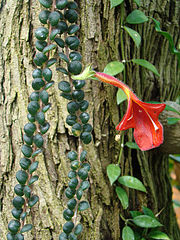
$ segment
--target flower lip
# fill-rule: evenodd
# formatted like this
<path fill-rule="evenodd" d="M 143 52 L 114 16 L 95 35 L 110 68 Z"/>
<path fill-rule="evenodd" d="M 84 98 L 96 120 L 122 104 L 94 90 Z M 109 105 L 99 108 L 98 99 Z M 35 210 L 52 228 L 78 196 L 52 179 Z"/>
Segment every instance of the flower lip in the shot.
<path fill-rule="evenodd" d="M 157 104 L 145 103 L 140 100 L 130 89 L 127 85 L 115 78 L 104 73 L 96 72 L 95 77 L 104 82 L 113 85 L 122 89 L 126 93 L 128 100 L 128 105 L 127 110 L 124 116 L 121 121 L 117 126 L 116 129 L 120 131 L 122 130 L 126 130 L 130 128 L 134 128 L 134 137 L 137 144 L 142 151 L 148 150 L 157 147 L 163 143 L 163 127 L 158 120 L 159 115 L 164 109 L 166 105 L 162 103 L 163 104 Z"/>

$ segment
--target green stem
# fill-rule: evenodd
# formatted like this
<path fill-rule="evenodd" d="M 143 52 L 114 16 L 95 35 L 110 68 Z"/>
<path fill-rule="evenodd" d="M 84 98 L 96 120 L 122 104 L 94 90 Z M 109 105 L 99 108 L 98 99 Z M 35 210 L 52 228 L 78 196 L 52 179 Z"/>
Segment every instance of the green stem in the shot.
<path fill-rule="evenodd" d="M 122 136 L 121 135 L 120 149 L 119 157 L 118 161 L 118 165 L 120 165 L 120 163 L 121 159 L 124 146 L 124 134 L 125 133 L 121 132 Z"/>

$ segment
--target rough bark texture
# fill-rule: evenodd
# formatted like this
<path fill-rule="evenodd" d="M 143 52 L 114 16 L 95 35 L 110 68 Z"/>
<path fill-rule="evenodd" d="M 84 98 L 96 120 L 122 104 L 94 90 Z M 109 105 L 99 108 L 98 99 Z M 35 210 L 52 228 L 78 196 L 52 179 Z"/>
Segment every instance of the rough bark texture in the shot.
<path fill-rule="evenodd" d="M 11 201 L 14 195 L 13 190 L 16 183 L 15 174 L 19 167 L 19 160 L 21 156 L 22 132 L 26 119 L 27 112 L 28 96 L 32 91 L 31 86 L 33 65 L 32 60 L 34 52 L 34 40 L 33 30 L 39 26 L 38 15 L 40 8 L 38 1 L 24 0 L 0 0 L 0 102 L 0 233 L 0 239 L 6 239 L 7 223 L 11 218 Z M 117 88 L 96 82 L 88 81 L 85 88 L 86 97 L 90 102 L 89 112 L 94 129 L 93 134 L 93 142 L 87 147 L 88 153 L 88 159 L 92 167 L 89 178 L 92 186 L 85 197 L 89 200 L 91 208 L 81 214 L 81 220 L 84 224 L 84 231 L 80 239 L 91 240 L 120 240 L 123 223 L 120 219 L 121 206 L 113 189 L 110 185 L 106 173 L 106 166 L 111 163 L 117 163 L 119 152 L 119 144 L 114 139 L 116 133 L 114 129 L 120 119 L 118 106 L 116 104 L 115 97 Z M 32 232 L 25 235 L 27 239 L 57 240 L 64 221 L 62 217 L 62 212 L 66 202 L 64 195 L 64 190 L 67 185 L 67 175 L 69 168 L 69 163 L 66 158 L 66 152 L 77 146 L 65 121 L 67 114 L 66 101 L 59 96 L 57 84 L 64 77 L 54 72 L 53 79 L 56 83 L 51 92 L 50 102 L 52 102 L 52 109 L 48 112 L 47 117 L 51 124 L 50 132 L 46 135 L 45 152 L 38 157 L 39 163 L 38 173 L 40 177 L 33 190 L 39 195 L 40 201 L 28 216 L 27 221 L 34 224 L 35 228 Z M 160 101 L 175 100 L 179 92 L 180 84 L 176 57 L 169 52 L 168 43 L 164 38 L 155 32 L 153 23 L 150 21 L 144 24 L 132 27 L 140 33 L 143 39 L 140 49 L 135 48 L 133 43 L 125 33 L 124 38 L 125 59 L 138 58 L 143 58 L 155 64 L 160 74 L 160 79 L 152 73 L 132 64 L 127 64 L 127 82 L 143 100 L 155 100 Z M 141 209 L 142 204 L 152 208 L 155 213 L 161 211 L 160 220 L 165 226 L 164 230 L 175 240 L 180 239 L 180 234 L 175 219 L 172 206 L 171 191 L 168 169 L 168 158 L 162 148 L 147 152 L 133 151 L 125 148 L 123 160 L 121 162 L 122 174 L 132 175 L 142 180 L 148 191 L 148 195 L 135 191 L 129 191 L 130 203 L 130 210 Z M 120 41 L 120 16 L 121 6 L 110 11 L 110 0 L 84 0 L 79 2 L 80 10 L 79 9 L 81 30 L 80 36 L 83 59 L 85 65 L 93 63 L 94 68 L 101 71 L 108 62 L 114 60 L 122 60 Z M 177 46 L 179 31 L 178 21 L 179 15 L 179 1 L 173 0 L 160 0 L 148 1 L 142 0 L 142 9 L 146 15 L 154 17 L 161 22 L 162 29 L 168 31 L 173 37 L 175 43 Z M 131 1 L 125 1 L 126 15 L 132 11 L 137 6 Z M 125 140 L 132 141 L 132 132 L 129 130 Z"/>

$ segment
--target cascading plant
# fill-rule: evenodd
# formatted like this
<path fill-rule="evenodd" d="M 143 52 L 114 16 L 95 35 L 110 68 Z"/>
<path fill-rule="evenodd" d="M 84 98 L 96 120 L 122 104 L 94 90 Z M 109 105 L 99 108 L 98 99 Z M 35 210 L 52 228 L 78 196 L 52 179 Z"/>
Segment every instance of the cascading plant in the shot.
<path fill-rule="evenodd" d="M 43 147 L 44 141 L 43 136 L 48 130 L 50 126 L 46 119 L 45 114 L 50 108 L 48 89 L 54 84 L 52 77 L 52 70 L 49 68 L 59 60 L 60 64 L 57 70 L 66 75 L 66 81 L 59 82 L 58 86 L 61 92 L 62 97 L 69 100 L 67 106 L 67 110 L 69 114 L 66 119 L 66 123 L 72 127 L 71 131 L 77 141 L 77 149 L 68 152 L 67 157 L 70 161 L 70 170 L 68 174 L 69 181 L 65 193 L 68 200 L 67 207 L 63 212 L 63 216 L 66 221 L 63 227 L 63 231 L 59 236 L 59 240 L 68 239 L 77 239 L 77 236 L 81 233 L 83 228 L 81 223 L 77 221 L 78 212 L 89 208 L 89 204 L 86 200 L 81 201 L 84 191 L 89 188 L 90 184 L 87 179 L 90 166 L 86 159 L 87 152 L 83 148 L 83 144 L 89 144 L 92 139 L 91 131 L 93 127 L 88 123 L 90 116 L 86 111 L 90 103 L 84 99 L 85 95 L 82 89 L 85 85 L 85 81 L 71 80 L 71 74 L 75 75 L 80 73 L 82 69 L 81 59 L 83 58 L 77 50 L 80 43 L 79 38 L 74 34 L 80 29 L 76 23 L 78 19 L 78 14 L 76 10 L 78 6 L 76 2 L 65 0 L 37 0 L 45 9 L 39 13 L 39 20 L 43 26 L 35 30 L 35 35 L 36 39 L 35 45 L 37 51 L 33 60 L 36 67 L 32 74 L 32 87 L 34 91 L 30 95 L 27 109 L 28 113 L 27 116 L 28 122 L 24 125 L 23 145 L 21 149 L 23 156 L 19 162 L 21 169 L 16 174 L 16 178 L 18 183 L 14 188 L 15 197 L 12 202 L 14 208 L 11 211 L 14 218 L 9 222 L 8 227 L 9 232 L 7 235 L 7 240 L 24 240 L 24 233 L 29 231 L 33 228 L 33 224 L 26 224 L 26 217 L 29 213 L 30 209 L 39 201 L 39 197 L 33 193 L 33 183 L 37 181 L 39 176 L 35 174 L 39 162 L 35 160 L 36 156 L 43 152 Z"/>

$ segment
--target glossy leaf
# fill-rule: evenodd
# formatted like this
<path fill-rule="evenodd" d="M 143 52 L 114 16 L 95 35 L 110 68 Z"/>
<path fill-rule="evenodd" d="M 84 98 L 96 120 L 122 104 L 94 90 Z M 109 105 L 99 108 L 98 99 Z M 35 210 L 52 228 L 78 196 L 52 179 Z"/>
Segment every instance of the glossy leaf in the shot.
<path fill-rule="evenodd" d="M 135 217 L 132 221 L 134 222 L 135 226 L 136 225 L 143 228 L 153 228 L 162 226 L 162 224 L 154 218 L 151 217 L 147 215 L 142 215 L 140 216 Z"/>
<path fill-rule="evenodd" d="M 31 224 L 25 224 L 22 228 L 20 232 L 22 233 L 30 231 L 33 227 L 33 225 Z"/>
<path fill-rule="evenodd" d="M 121 4 L 124 0 L 110 0 L 111 2 L 111 10 L 114 6 L 115 7 Z"/>
<path fill-rule="evenodd" d="M 164 36 L 169 42 L 170 47 L 170 51 L 176 55 L 177 55 L 178 59 L 178 63 L 180 68 L 180 51 L 178 51 L 175 47 L 172 36 L 167 32 L 161 30 L 160 26 L 160 22 L 153 18 L 151 19 L 154 21 L 155 25 L 155 30 L 160 34 Z"/>
<path fill-rule="evenodd" d="M 152 217 L 153 218 L 155 218 L 155 216 L 151 209 L 148 208 L 144 206 L 142 208 L 144 214 Z"/>
<path fill-rule="evenodd" d="M 30 186 L 31 185 L 39 179 L 39 176 L 37 175 L 35 175 L 31 177 L 28 184 Z"/>
<path fill-rule="evenodd" d="M 138 24 L 143 23 L 147 21 L 148 21 L 148 19 L 142 11 L 138 10 L 135 10 L 133 11 L 127 16 L 126 21 L 127 23 L 132 24 Z"/>
<path fill-rule="evenodd" d="M 169 125 L 173 125 L 177 123 L 180 119 L 180 118 L 176 118 L 170 117 L 168 119 L 167 117 L 167 122 Z"/>
<path fill-rule="evenodd" d="M 145 68 L 146 68 L 151 71 L 158 76 L 160 76 L 155 66 L 146 60 L 142 59 L 133 59 L 132 62 L 141 66 Z"/>
<path fill-rule="evenodd" d="M 128 201 L 128 197 L 126 191 L 120 187 L 116 187 L 116 192 L 119 199 L 123 207 L 123 209 L 127 209 L 127 208 L 129 205 Z"/>
<path fill-rule="evenodd" d="M 134 142 L 126 142 L 125 145 L 126 146 L 132 149 L 139 149 L 138 145 Z"/>
<path fill-rule="evenodd" d="M 78 206 L 78 210 L 81 211 L 83 211 L 89 208 L 90 207 L 88 202 L 86 201 L 81 201 Z"/>
<path fill-rule="evenodd" d="M 119 166 L 115 164 L 111 164 L 107 166 L 107 174 L 111 184 L 112 185 L 118 178 L 120 176 L 121 170 Z"/>
<path fill-rule="evenodd" d="M 51 44 L 47 46 L 43 49 L 43 52 L 44 54 L 56 48 L 57 47 L 56 44 Z"/>
<path fill-rule="evenodd" d="M 124 66 L 123 63 L 122 63 L 118 61 L 113 61 L 109 63 L 108 63 L 105 68 L 104 71 L 104 73 L 108 74 L 112 76 L 116 75 L 124 70 Z"/>
<path fill-rule="evenodd" d="M 138 190 L 145 192 L 146 192 L 146 190 L 144 186 L 140 180 L 134 177 L 130 176 L 123 176 L 118 179 L 119 183 L 127 187 Z"/>
<path fill-rule="evenodd" d="M 128 226 L 125 226 L 122 231 L 122 239 L 125 240 L 134 240 L 135 238 L 133 230 Z"/>
<path fill-rule="evenodd" d="M 29 200 L 28 203 L 29 207 L 33 207 L 39 200 L 39 197 L 37 195 L 33 195 Z"/>
<path fill-rule="evenodd" d="M 138 216 L 142 215 L 142 212 L 136 211 L 130 211 L 130 213 L 132 217 L 133 218 L 134 218 Z"/>
<path fill-rule="evenodd" d="M 117 99 L 117 103 L 118 105 L 122 103 L 123 101 L 127 100 L 127 96 L 124 91 L 120 88 L 119 88 L 117 92 L 117 97 L 116 95 Z"/>
<path fill-rule="evenodd" d="M 148 235 L 148 237 L 154 239 L 159 239 L 157 240 L 161 239 L 166 240 L 170 240 L 170 239 L 167 234 L 164 233 L 160 231 L 151 231 Z"/>
<path fill-rule="evenodd" d="M 124 26 L 125 31 L 128 33 L 135 43 L 138 48 L 141 42 L 141 37 L 139 33 L 132 29 L 126 26 Z"/>

